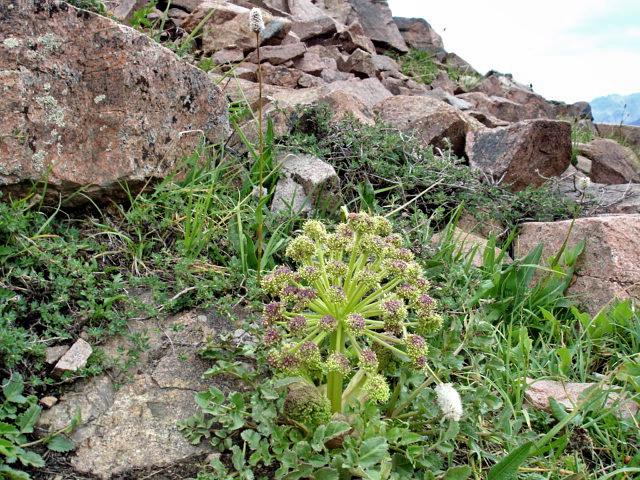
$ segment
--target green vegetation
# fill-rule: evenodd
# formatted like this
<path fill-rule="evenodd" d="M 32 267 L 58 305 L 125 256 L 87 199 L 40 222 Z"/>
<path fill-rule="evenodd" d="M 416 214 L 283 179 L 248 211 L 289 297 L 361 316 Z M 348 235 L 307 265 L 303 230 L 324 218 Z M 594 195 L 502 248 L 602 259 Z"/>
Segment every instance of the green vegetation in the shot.
<path fill-rule="evenodd" d="M 594 139 L 594 135 L 593 131 L 589 128 L 580 124 L 579 122 L 573 120 L 572 125 L 571 133 L 572 149 L 572 154 L 571 161 L 574 166 L 577 160 L 578 152 L 578 145 L 588 143 Z"/>
<path fill-rule="evenodd" d="M 102 14 L 106 14 L 107 10 L 105 4 L 102 0 L 68 0 L 69 4 L 75 7 L 80 8 Z"/>
<path fill-rule="evenodd" d="M 265 127 L 264 149 L 257 148 L 237 129 L 249 153 L 241 156 L 220 146 L 202 146 L 170 177 L 138 194 L 124 185 L 120 201 L 72 209 L 46 207 L 40 201 L 41 188 L 25 199 L 2 198 L 0 218 L 0 378 L 4 386 L 0 414 L 0 478 L 30 478 L 17 470 L 33 472 L 39 463 L 32 452 L 46 446 L 60 452 L 73 448 L 61 431 L 37 441 L 30 430 L 39 412 L 35 398 L 58 391 L 69 377 L 54 381 L 43 361 L 43 348 L 83 336 L 96 346 L 114 334 L 126 334 L 127 322 L 199 307 L 225 312 L 238 303 L 251 311 L 243 328 L 262 340 L 236 345 L 229 336 L 217 335 L 200 354 L 212 365 L 206 377 L 233 376 L 243 385 L 234 392 L 212 388 L 195 396 L 199 412 L 178 425 L 193 443 L 207 441 L 219 455 L 203 466 L 199 480 L 251 478 L 475 479 L 571 480 L 594 477 L 628 480 L 640 473 L 639 430 L 635 418 L 620 416 L 621 400 L 640 398 L 640 314 L 630 302 L 619 302 L 590 317 L 565 293 L 582 246 L 560 252 L 547 262 L 539 247 L 520 260 L 506 261 L 514 230 L 524 220 L 549 220 L 574 217 L 578 207 L 542 188 L 513 193 L 500 186 L 490 185 L 452 154 L 421 147 L 416 139 L 383 126 L 364 126 L 350 118 L 334 124 L 326 107 L 300 109 L 293 115 L 289 134 L 275 139 L 272 126 Z M 345 220 L 368 223 L 369 216 L 350 212 L 366 212 L 378 221 L 378 233 L 388 236 L 391 221 L 403 248 L 385 252 L 415 257 L 404 275 L 418 272 L 428 283 L 443 326 L 437 335 L 420 337 L 429 347 L 392 343 L 388 334 L 375 349 L 377 380 L 366 389 L 353 369 L 340 384 L 326 375 L 343 360 L 334 355 L 323 372 L 292 368 L 273 375 L 274 356 L 265 349 L 260 307 L 269 301 L 255 280 L 257 274 L 290 265 L 285 254 L 301 259 L 299 229 L 311 237 L 340 228 L 341 212 L 320 210 L 311 224 L 288 213 L 273 213 L 267 208 L 278 178 L 278 151 L 313 152 L 333 164 L 341 178 Z M 553 401 L 549 412 L 531 409 L 525 401 L 526 377 L 597 383 L 570 413 Z M 472 262 L 475 251 L 463 254 L 452 232 L 464 209 L 481 221 L 498 220 L 506 233 L 489 239 L 478 268 Z M 355 366 L 358 346 L 380 336 L 375 328 L 337 353 L 336 343 L 322 344 L 323 354 L 342 353 Z M 331 265 L 336 282 L 360 270 L 366 256 L 345 256 L 342 264 Z M 98 353 L 77 377 L 94 375 L 108 367 Z M 411 330 L 419 325 L 420 313 L 411 308 L 397 325 Z M 264 253 L 260 262 L 255 249 L 259 222 L 263 223 Z M 370 322 L 387 321 L 382 310 L 359 310 Z M 234 104 L 233 122 L 251 115 L 248 107 Z M 459 392 L 462 409 L 457 411 L 452 389 L 433 388 L 445 384 Z M 326 297 L 332 285 L 316 284 L 314 288 Z M 150 293 L 151 304 L 137 299 L 137 291 Z M 261 179 L 266 190 L 261 200 L 254 192 Z M 433 243 L 433 231 L 445 228 L 439 243 Z M 371 292 L 384 292 L 390 283 L 384 281 Z M 606 389 L 621 396 L 607 403 Z M 361 298 L 344 283 L 345 294 Z M 307 323 L 315 313 L 305 309 Z M 274 277 L 265 276 L 264 289 Z M 375 254 L 377 243 L 367 244 Z"/>
<path fill-rule="evenodd" d="M 423 50 L 415 49 L 411 49 L 408 53 L 398 58 L 402 73 L 410 77 L 417 82 L 429 85 L 434 81 L 438 74 L 439 69 L 437 64 L 430 53 Z"/>
<path fill-rule="evenodd" d="M 40 416 L 41 410 L 36 397 L 32 395 L 25 398 L 23 377 L 19 374 L 14 374 L 1 384 L 3 399 L 0 403 L 0 478 L 15 480 L 29 479 L 29 475 L 20 468 L 27 467 L 43 467 L 45 463 L 42 456 L 30 449 L 40 444 L 45 445 L 49 450 L 62 453 L 73 450 L 74 445 L 65 434 L 71 432 L 81 421 L 79 413 L 75 415 L 71 423 L 60 431 L 54 432 L 36 441 L 28 442 L 27 435 L 33 433 L 36 422 Z"/>

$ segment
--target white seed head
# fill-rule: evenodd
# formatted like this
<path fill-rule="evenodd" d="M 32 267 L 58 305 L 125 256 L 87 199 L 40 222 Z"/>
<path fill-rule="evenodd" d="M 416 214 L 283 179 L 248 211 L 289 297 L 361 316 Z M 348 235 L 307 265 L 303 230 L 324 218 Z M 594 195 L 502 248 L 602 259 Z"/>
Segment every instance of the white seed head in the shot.
<path fill-rule="evenodd" d="M 577 187 L 581 192 L 585 192 L 591 185 L 591 181 L 589 177 L 584 176 L 579 178 Z"/>
<path fill-rule="evenodd" d="M 437 403 L 443 414 L 444 418 L 455 421 L 459 421 L 463 414 L 463 409 L 461 399 L 459 394 L 453 386 L 449 383 L 445 384 L 440 384 L 435 387 L 435 391 L 437 395 Z"/>
<path fill-rule="evenodd" d="M 258 8 L 252 8 L 250 12 L 250 16 L 249 23 L 250 30 L 256 33 L 260 33 L 265 28 L 265 24 L 263 18 L 261 10 Z"/>

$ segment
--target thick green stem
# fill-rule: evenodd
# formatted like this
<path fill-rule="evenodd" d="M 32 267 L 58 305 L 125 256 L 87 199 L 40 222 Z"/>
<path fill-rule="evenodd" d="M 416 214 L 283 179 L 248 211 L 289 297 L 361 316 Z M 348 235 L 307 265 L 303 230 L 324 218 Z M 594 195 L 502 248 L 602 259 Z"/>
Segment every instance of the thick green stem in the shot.
<path fill-rule="evenodd" d="M 333 371 L 328 373 L 327 380 L 327 395 L 331 404 L 332 412 L 337 413 L 342 413 L 342 399 L 343 379 L 343 375 L 338 372 Z M 344 340 L 342 336 L 342 324 L 340 323 L 337 328 L 332 337 L 332 348 L 334 352 L 339 353 L 343 351 Z"/>

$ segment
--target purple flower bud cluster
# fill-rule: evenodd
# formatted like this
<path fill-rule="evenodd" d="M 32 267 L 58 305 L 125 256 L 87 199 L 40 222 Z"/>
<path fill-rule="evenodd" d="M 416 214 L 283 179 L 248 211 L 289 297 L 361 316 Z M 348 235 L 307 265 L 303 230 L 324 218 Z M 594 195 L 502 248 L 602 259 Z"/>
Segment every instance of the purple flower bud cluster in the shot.
<path fill-rule="evenodd" d="M 262 318 L 265 325 L 270 325 L 278 321 L 282 320 L 285 310 L 283 303 L 275 301 L 271 302 L 264 306 Z"/>
<path fill-rule="evenodd" d="M 418 335 L 414 334 L 408 334 L 405 339 L 405 345 L 406 351 L 409 357 L 414 360 L 418 358 L 426 355 L 428 351 L 428 346 L 424 338 Z"/>
<path fill-rule="evenodd" d="M 353 335 L 360 335 L 364 331 L 366 323 L 365 319 L 362 315 L 355 313 L 348 315 L 346 323 L 347 331 Z"/>
<path fill-rule="evenodd" d="M 276 268 L 273 272 L 264 276 L 261 283 L 262 288 L 270 295 L 276 295 L 292 281 L 294 277 L 293 272 L 287 266 L 281 266 Z"/>
<path fill-rule="evenodd" d="M 353 212 L 348 214 L 348 224 L 352 227 L 355 232 L 363 234 L 364 233 L 373 233 L 374 227 L 374 223 L 372 219 L 368 214 L 364 213 L 357 213 Z"/>
<path fill-rule="evenodd" d="M 369 373 L 373 373 L 377 372 L 378 367 L 379 363 L 377 355 L 374 351 L 369 348 L 364 348 L 360 353 L 359 366 Z"/>
<path fill-rule="evenodd" d="M 266 347 L 270 347 L 280 342 L 281 336 L 278 330 L 272 327 L 270 327 L 265 330 L 263 337 L 263 341 Z"/>
<path fill-rule="evenodd" d="M 336 278 L 344 277 L 347 274 L 348 268 L 347 264 L 342 261 L 333 260 L 327 263 L 326 268 L 327 273 L 333 277 Z"/>
<path fill-rule="evenodd" d="M 321 274 L 320 270 L 314 266 L 309 265 L 299 268 L 295 275 L 296 281 L 305 281 L 308 283 L 312 283 L 316 281 L 320 278 Z"/>
<path fill-rule="evenodd" d="M 307 320 L 305 316 L 301 315 L 297 315 L 289 319 L 288 324 L 289 331 L 294 334 L 298 334 L 304 331 L 307 326 Z"/>
<path fill-rule="evenodd" d="M 351 368 L 350 363 L 348 359 L 344 354 L 337 352 L 330 354 L 326 362 L 327 372 L 336 372 L 342 375 L 346 375 L 350 372 Z"/>
<path fill-rule="evenodd" d="M 330 315 L 324 315 L 319 321 L 319 326 L 321 330 L 328 332 L 334 332 L 337 327 L 338 323 L 335 317 L 334 317 Z"/>
<path fill-rule="evenodd" d="M 346 300 L 346 296 L 344 291 L 342 287 L 338 286 L 331 286 L 326 292 L 326 296 L 328 300 L 332 303 L 337 304 L 343 304 Z"/>

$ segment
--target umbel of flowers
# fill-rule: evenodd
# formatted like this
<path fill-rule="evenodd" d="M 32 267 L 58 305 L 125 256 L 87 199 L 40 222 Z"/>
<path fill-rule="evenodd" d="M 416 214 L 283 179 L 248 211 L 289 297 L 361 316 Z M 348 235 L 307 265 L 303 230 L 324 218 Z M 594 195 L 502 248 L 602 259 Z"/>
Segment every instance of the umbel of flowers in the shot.
<path fill-rule="evenodd" d="M 302 233 L 290 242 L 285 254 L 296 264 L 295 270 L 281 265 L 263 278 L 262 287 L 274 299 L 263 308 L 264 341 L 269 350 L 268 361 L 275 370 L 285 375 L 301 376 L 325 389 L 333 412 L 341 412 L 343 405 L 355 399 L 385 403 L 390 397 L 390 387 L 381 369 L 382 357 L 390 354 L 403 361 L 409 362 L 417 369 L 427 369 L 427 344 L 424 337 L 438 330 L 442 321 L 435 308 L 435 302 L 428 292 L 430 286 L 410 250 L 403 248 L 400 236 L 393 234 L 390 222 L 383 217 L 351 212 L 344 223 L 340 224 L 330 233 L 320 221 L 310 220 L 303 225 Z"/>

